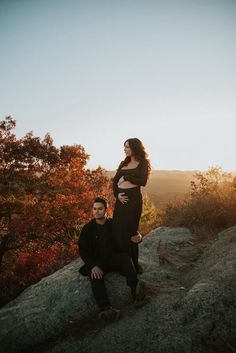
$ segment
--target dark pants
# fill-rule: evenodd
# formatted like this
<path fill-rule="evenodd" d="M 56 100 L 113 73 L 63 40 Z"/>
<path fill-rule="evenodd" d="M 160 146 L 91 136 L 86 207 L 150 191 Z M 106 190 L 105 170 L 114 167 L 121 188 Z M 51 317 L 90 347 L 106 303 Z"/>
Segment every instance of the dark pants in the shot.
<path fill-rule="evenodd" d="M 138 266 L 138 244 L 131 241 L 130 237 L 137 234 L 140 219 L 142 211 L 142 195 L 139 186 L 134 188 L 126 189 L 118 189 L 118 193 L 123 192 L 129 198 L 128 202 L 123 204 L 117 199 L 115 205 L 113 214 L 112 229 L 112 233 L 113 247 L 115 251 L 120 252 L 124 252 L 130 255 L 133 261 L 135 268 L 139 267 Z"/>
<path fill-rule="evenodd" d="M 130 287 L 132 292 L 135 291 L 136 286 L 138 281 L 136 271 L 132 261 L 130 257 L 125 253 L 113 253 L 109 261 L 99 266 L 104 271 L 104 275 L 111 271 L 120 271 L 120 273 L 126 277 L 126 281 L 128 286 Z M 91 278 L 91 271 L 89 275 L 91 283 L 92 291 L 97 304 L 99 306 L 100 310 L 104 310 L 105 308 L 110 306 L 110 302 L 108 296 L 104 280 L 104 277 L 99 279 Z"/>

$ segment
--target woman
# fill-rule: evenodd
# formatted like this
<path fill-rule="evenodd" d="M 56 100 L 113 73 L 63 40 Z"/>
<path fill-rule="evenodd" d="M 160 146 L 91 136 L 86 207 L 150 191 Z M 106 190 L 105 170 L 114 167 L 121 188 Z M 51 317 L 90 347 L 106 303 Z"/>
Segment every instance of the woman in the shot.
<path fill-rule="evenodd" d="M 150 172 L 150 163 L 147 158 L 147 154 L 141 141 L 136 138 L 130 138 L 124 142 L 124 150 L 126 157 L 120 164 L 116 174 L 113 179 L 113 191 L 116 201 L 113 216 L 113 226 L 112 235 L 114 247 L 117 251 L 129 253 L 132 259 L 137 272 L 142 273 L 141 267 L 138 263 L 138 244 L 142 239 L 141 235 L 138 232 L 139 223 L 142 211 L 142 201 L 141 186 L 145 186 Z"/>

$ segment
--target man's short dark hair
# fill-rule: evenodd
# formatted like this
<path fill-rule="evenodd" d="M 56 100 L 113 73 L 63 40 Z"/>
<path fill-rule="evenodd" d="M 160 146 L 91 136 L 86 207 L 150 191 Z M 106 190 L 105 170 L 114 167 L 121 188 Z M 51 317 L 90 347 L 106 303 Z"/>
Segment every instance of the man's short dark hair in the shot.
<path fill-rule="evenodd" d="M 94 203 L 99 202 L 103 204 L 105 208 L 106 210 L 108 206 L 107 203 L 106 199 L 102 197 L 97 197 L 94 199 Z"/>

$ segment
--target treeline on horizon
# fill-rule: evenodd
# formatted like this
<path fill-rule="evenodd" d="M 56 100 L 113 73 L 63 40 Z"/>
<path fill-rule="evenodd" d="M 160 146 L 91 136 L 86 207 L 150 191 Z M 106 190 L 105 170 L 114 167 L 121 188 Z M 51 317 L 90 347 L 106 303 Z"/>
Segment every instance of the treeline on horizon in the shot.
<path fill-rule="evenodd" d="M 101 167 L 91 170 L 86 167 L 89 156 L 81 145 L 55 147 L 51 135 L 47 134 L 41 139 L 30 132 L 21 138 L 17 138 L 13 132 L 17 122 L 11 117 L 6 117 L 0 124 L 0 275 L 1 289 L 0 305 L 4 304 L 29 285 L 52 273 L 79 256 L 77 244 L 80 229 L 91 217 L 91 209 L 94 198 L 99 195 L 106 197 L 110 206 L 108 214 L 112 215 L 112 209 L 114 202 L 111 184 L 111 174 Z M 161 184 L 153 184 L 155 178 L 151 178 L 145 190 L 143 210 L 141 219 L 140 230 L 144 235 L 160 225 L 189 227 L 194 230 L 198 228 L 204 229 L 206 233 L 210 230 L 215 231 L 236 223 L 236 183 L 231 174 L 225 173 L 218 167 L 213 167 L 206 173 L 196 173 L 185 196 L 174 201 L 170 199 L 160 207 L 156 207 L 154 198 L 156 190 L 161 188 Z"/>

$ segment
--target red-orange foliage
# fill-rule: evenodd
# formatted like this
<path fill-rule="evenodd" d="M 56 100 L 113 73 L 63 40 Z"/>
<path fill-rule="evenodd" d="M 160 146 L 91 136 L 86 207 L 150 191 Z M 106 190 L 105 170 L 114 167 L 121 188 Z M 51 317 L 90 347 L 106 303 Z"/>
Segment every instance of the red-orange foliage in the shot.
<path fill-rule="evenodd" d="M 23 272 L 28 273 L 28 281 L 33 281 L 46 273 L 45 266 L 49 268 L 55 260 L 54 253 L 56 244 L 58 244 L 57 252 L 61 253 L 63 246 L 70 249 L 76 246 L 78 229 L 90 218 L 90 212 L 93 200 L 98 194 L 110 198 L 110 182 L 103 169 L 99 167 L 95 170 L 90 170 L 85 167 L 89 157 L 81 145 L 54 147 L 52 137 L 48 134 L 42 139 L 33 136 L 32 131 L 20 139 L 17 139 L 13 132 L 17 122 L 9 116 L 0 123 L 0 265 L 3 273 L 10 272 L 15 268 L 15 274 L 25 283 Z M 27 272 L 27 267 L 33 269 Z M 75 255 L 71 252 L 71 259 Z M 3 264 L 6 258 L 6 265 Z"/>
<path fill-rule="evenodd" d="M 13 267 L 11 271 L 5 272 L 1 277 L 1 286 L 6 288 L 9 284 L 12 285 L 17 286 L 21 289 L 29 285 L 38 281 L 43 277 L 52 273 L 67 263 L 79 256 L 77 244 L 71 243 L 67 248 L 61 244 L 58 243 L 53 245 L 47 250 L 37 250 L 37 244 L 33 244 L 34 252 L 19 252 L 16 256 L 16 260 Z"/>

